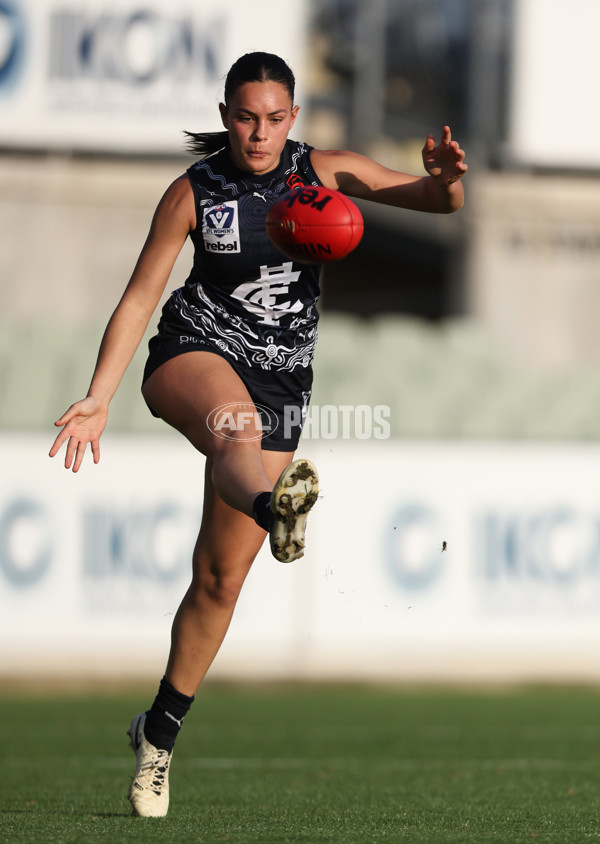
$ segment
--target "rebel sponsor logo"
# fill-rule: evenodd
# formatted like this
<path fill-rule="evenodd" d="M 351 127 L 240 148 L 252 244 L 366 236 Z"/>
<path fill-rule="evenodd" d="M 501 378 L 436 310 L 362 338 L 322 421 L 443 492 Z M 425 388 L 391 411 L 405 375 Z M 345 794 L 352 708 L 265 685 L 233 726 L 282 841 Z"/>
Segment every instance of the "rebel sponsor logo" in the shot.
<path fill-rule="evenodd" d="M 238 214 L 238 205 L 236 200 L 204 209 L 202 232 L 205 249 L 210 252 L 227 253 L 237 253 L 241 252 L 240 245 Z"/>

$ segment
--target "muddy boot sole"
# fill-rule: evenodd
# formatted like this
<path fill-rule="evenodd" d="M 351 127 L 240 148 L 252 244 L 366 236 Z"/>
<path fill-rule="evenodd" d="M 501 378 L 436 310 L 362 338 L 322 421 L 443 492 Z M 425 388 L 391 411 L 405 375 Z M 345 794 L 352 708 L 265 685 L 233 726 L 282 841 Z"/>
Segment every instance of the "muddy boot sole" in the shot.
<path fill-rule="evenodd" d="M 291 562 L 303 556 L 305 544 L 306 517 L 318 498 L 318 476 L 316 468 L 312 462 L 306 459 L 299 459 L 292 462 L 282 473 L 274 487 L 271 496 L 270 507 L 274 517 L 274 522 L 270 532 L 270 543 L 273 556 L 281 562 Z"/>

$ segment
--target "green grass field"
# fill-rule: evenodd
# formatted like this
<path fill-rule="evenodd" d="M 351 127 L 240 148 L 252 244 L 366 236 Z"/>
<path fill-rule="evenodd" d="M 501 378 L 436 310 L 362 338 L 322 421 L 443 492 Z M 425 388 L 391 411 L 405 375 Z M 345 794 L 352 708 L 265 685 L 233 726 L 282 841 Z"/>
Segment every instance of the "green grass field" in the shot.
<path fill-rule="evenodd" d="M 0 791 L 0 842 L 370 842 L 571 842 L 600 840 L 600 690 L 574 688 L 469 691 L 352 687 L 226 687 L 208 684 L 200 693 L 180 736 L 171 769 L 171 809 L 167 819 L 132 818 L 126 796 L 134 758 L 124 733 L 132 716 L 148 705 L 151 691 L 68 695 L 7 693 L 0 696 L 0 757 L 4 765 Z"/>

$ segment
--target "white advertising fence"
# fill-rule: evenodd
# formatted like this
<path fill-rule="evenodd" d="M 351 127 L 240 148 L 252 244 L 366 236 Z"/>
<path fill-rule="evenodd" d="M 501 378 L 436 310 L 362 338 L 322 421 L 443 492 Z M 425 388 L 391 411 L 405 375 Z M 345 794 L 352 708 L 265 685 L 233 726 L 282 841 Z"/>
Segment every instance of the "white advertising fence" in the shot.
<path fill-rule="evenodd" d="M 246 51 L 261 50 L 280 53 L 302 77 L 307 5 L 301 0 L 289 0 L 283 5 L 275 0 L 256 0 L 252 3 L 209 3 L 187 0 L 1 0 L 0 5 L 0 136 L 4 146 L 110 151 L 180 153 L 183 145 L 182 130 L 209 131 L 221 129 L 217 105 L 222 98 L 224 77 L 231 64 Z"/>
<path fill-rule="evenodd" d="M 600 151 L 595 139 L 600 128 L 599 109 L 590 108 L 589 104 L 594 96 L 594 84 L 600 72 L 600 55 L 595 44 L 600 24 L 600 6 L 596 0 L 571 0 L 567 16 L 563 0 L 517 0 L 514 4 L 514 32 L 511 61 L 512 70 L 509 86 L 509 134 L 507 150 L 512 159 L 521 164 L 566 169 L 597 170 L 600 166 Z"/>
<path fill-rule="evenodd" d="M 322 496 L 311 516 L 305 559 L 289 565 L 279 564 L 263 548 L 246 583 L 228 636 L 209 676 L 239 679 L 344 679 L 410 681 L 598 680 L 600 665 L 600 448 L 580 446 L 321 440 L 306 439 L 298 452 L 315 460 L 320 470 Z M 38 676 L 54 673 L 90 676 L 155 677 L 164 669 L 173 615 L 189 581 L 190 557 L 202 504 L 203 460 L 185 442 L 172 438 L 106 436 L 100 465 L 86 464 L 75 476 L 47 457 L 49 442 L 43 436 L 0 436 L 0 675 Z"/>

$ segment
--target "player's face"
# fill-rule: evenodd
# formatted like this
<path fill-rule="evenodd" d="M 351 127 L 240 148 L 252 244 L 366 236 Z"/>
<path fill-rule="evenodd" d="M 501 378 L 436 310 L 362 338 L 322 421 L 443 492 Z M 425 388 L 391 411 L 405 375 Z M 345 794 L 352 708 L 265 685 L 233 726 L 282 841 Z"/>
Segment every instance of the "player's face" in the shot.
<path fill-rule="evenodd" d="M 221 104 L 220 109 L 224 126 L 228 130 L 233 161 L 241 169 L 259 175 L 269 172 L 278 166 L 279 160 L 289 132 L 295 121 L 299 106 L 293 107 L 289 93 L 284 85 L 271 81 L 245 83 L 237 88 L 227 106 Z"/>

